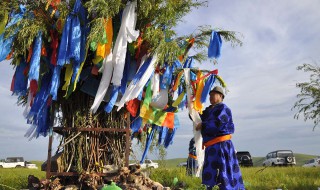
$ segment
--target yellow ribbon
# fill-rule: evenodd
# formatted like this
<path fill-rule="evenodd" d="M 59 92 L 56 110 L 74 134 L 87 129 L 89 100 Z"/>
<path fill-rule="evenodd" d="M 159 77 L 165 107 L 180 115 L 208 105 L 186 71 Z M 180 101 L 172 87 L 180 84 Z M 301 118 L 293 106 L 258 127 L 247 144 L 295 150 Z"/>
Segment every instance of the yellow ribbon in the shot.
<path fill-rule="evenodd" d="M 178 74 L 173 87 L 173 92 L 176 91 L 180 83 L 180 80 L 182 76 L 183 72 L 183 70 L 178 73 L 180 74 Z"/>
<path fill-rule="evenodd" d="M 201 114 L 202 114 L 203 104 L 202 106 L 201 100 L 202 92 L 205 84 L 204 83 L 204 79 L 203 79 L 199 81 L 197 87 L 195 100 L 193 104 L 194 104 L 194 109 L 200 113 Z M 198 71 L 197 75 L 197 79 L 200 79 L 202 76 L 203 75 L 201 71 Z"/>
<path fill-rule="evenodd" d="M 65 79 L 64 77 L 65 83 L 62 88 L 62 90 L 66 90 L 65 91 L 67 90 L 69 85 L 70 85 L 70 82 L 72 77 L 73 71 L 72 64 L 67 64 L 66 66 Z"/>
<path fill-rule="evenodd" d="M 95 57 L 92 61 L 95 65 L 96 64 L 103 60 L 106 56 L 110 54 L 111 50 L 113 35 L 113 29 L 112 22 L 112 18 L 110 18 L 106 21 L 105 19 L 104 21 L 104 25 L 107 37 L 107 43 L 105 44 L 98 43 L 96 52 L 96 56 Z"/>
<path fill-rule="evenodd" d="M 182 92 L 175 101 L 172 105 L 173 107 L 177 107 L 181 102 L 183 99 L 185 95 L 185 92 Z"/>
<path fill-rule="evenodd" d="M 216 77 L 220 83 L 223 88 L 227 87 L 226 83 L 224 81 L 220 76 L 216 75 Z"/>

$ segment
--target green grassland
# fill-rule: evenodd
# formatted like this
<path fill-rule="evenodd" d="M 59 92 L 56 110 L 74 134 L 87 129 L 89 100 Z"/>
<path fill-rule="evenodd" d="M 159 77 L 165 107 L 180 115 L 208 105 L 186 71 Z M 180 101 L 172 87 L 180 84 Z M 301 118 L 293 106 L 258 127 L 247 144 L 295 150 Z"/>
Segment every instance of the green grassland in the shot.
<path fill-rule="evenodd" d="M 45 172 L 41 171 L 41 166 L 42 162 L 40 161 L 31 161 L 31 163 L 33 163 L 37 165 L 38 169 L 18 168 L 0 168 L 0 190 L 18 189 L 22 189 L 27 188 L 27 180 L 29 175 L 33 175 L 39 178 L 40 179 L 45 179 Z"/>
<path fill-rule="evenodd" d="M 320 168 L 306 168 L 300 167 L 304 162 L 315 157 L 314 155 L 295 154 L 297 166 L 291 167 L 262 167 L 261 165 L 264 158 L 262 157 L 257 157 L 253 158 L 255 167 L 242 167 L 241 170 L 246 188 L 248 190 L 273 190 L 280 188 L 283 190 L 317 190 L 320 185 Z M 186 161 L 186 158 L 177 158 L 175 159 L 170 159 L 158 163 L 161 163 L 159 169 L 155 169 L 149 170 L 151 179 L 159 182 L 165 186 L 169 186 L 173 189 L 181 184 L 185 185 L 183 189 L 198 190 L 205 190 L 205 187 L 201 185 L 201 179 L 196 177 L 185 176 L 185 167 L 177 167 L 178 164 Z M 23 189 L 27 187 L 27 179 L 28 175 L 33 175 L 41 179 L 45 179 L 45 172 L 40 171 L 41 161 L 32 161 L 32 163 L 36 163 L 39 169 L 16 168 L 8 169 L 0 168 L 0 190 L 15 189 Z M 178 183 L 173 184 L 174 178 L 178 179 Z"/>
<path fill-rule="evenodd" d="M 241 170 L 246 189 L 247 190 L 273 190 L 277 189 L 288 190 L 317 190 L 320 185 L 320 168 L 305 168 L 298 166 L 294 167 L 249 167 L 241 168 Z M 161 168 L 153 170 L 150 175 L 151 179 L 155 180 L 166 186 L 168 186 L 173 189 L 179 186 L 179 184 L 174 185 L 173 181 L 176 176 L 180 183 L 185 184 L 184 189 L 197 190 L 205 190 L 205 187 L 201 185 L 201 179 L 194 177 L 186 176 L 184 168 L 177 168 Z"/>

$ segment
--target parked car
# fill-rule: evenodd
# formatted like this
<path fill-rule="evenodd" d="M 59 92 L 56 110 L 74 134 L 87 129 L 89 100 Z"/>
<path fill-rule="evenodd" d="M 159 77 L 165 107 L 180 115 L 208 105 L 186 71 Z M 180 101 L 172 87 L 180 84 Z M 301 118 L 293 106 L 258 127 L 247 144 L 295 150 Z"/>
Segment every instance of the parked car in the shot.
<path fill-rule="evenodd" d="M 24 158 L 22 157 L 10 157 L 6 158 L 7 159 L 1 161 L 0 164 L 0 168 L 14 168 L 25 167 L 25 165 Z"/>
<path fill-rule="evenodd" d="M 293 152 L 290 150 L 276 150 L 278 151 L 274 151 L 267 154 L 266 159 L 263 163 L 263 166 L 291 166 L 296 165 L 296 161 Z"/>
<path fill-rule="evenodd" d="M 141 164 L 140 165 L 141 169 L 152 168 L 157 168 L 159 167 L 158 163 L 154 162 L 153 161 L 149 159 L 145 159 L 143 163 Z M 130 164 L 129 163 L 129 167 L 131 165 L 137 165 L 134 163 Z"/>
<path fill-rule="evenodd" d="M 25 161 L 27 162 L 25 162 L 25 167 L 31 169 L 38 169 L 38 167 L 36 166 L 37 165 L 30 162 Z"/>
<path fill-rule="evenodd" d="M 304 167 L 320 167 L 320 157 L 316 157 L 318 158 L 314 158 L 306 162 L 303 166 Z"/>
<path fill-rule="evenodd" d="M 236 153 L 238 161 L 240 166 L 251 167 L 253 166 L 253 163 L 251 155 L 248 151 L 239 151 Z"/>
<path fill-rule="evenodd" d="M 177 165 L 179 167 L 187 167 L 187 162 L 182 162 Z"/>

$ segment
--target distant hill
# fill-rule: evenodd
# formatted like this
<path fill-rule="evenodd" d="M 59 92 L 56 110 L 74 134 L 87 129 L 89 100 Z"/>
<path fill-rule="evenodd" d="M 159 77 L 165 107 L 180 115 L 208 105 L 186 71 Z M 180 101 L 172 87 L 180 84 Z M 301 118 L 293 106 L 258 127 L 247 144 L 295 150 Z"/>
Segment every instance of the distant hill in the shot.
<path fill-rule="evenodd" d="M 313 158 L 317 157 L 317 155 L 311 155 L 298 153 L 294 153 L 294 155 L 296 159 L 297 166 L 301 166 L 307 161 Z M 173 159 L 167 159 L 165 162 L 165 166 L 168 167 L 176 167 L 179 163 L 184 162 L 186 162 L 187 158 L 177 158 Z M 253 161 L 253 165 L 256 166 L 262 166 L 262 164 L 265 159 L 265 157 L 252 157 Z M 156 159 L 155 161 L 157 162 Z"/>

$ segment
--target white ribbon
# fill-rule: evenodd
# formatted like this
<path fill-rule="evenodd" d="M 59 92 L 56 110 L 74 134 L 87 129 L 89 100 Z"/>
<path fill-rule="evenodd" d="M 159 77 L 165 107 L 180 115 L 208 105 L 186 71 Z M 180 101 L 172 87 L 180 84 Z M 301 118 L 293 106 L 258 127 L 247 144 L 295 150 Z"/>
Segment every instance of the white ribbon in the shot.
<path fill-rule="evenodd" d="M 112 53 L 111 53 L 104 59 L 103 64 L 103 72 L 101 80 L 99 85 L 98 90 L 95 97 L 94 102 L 90 109 L 93 113 L 95 113 L 99 107 L 104 97 L 107 92 L 108 88 L 110 84 L 112 74 L 113 70 L 112 59 Z"/>
<path fill-rule="evenodd" d="M 27 103 L 25 108 L 23 112 L 23 115 L 26 119 L 31 109 L 31 106 L 30 106 L 32 99 L 33 96 L 31 92 L 29 90 L 28 96 Z"/>
<path fill-rule="evenodd" d="M 119 102 L 119 103 L 115 104 L 118 106 L 117 112 L 118 111 L 124 106 L 124 103 L 129 101 L 135 98 L 139 95 L 141 91 L 148 81 L 153 73 L 155 69 L 154 65 L 157 60 L 157 55 L 153 55 L 152 59 L 149 66 L 141 78 L 135 85 L 133 81 L 132 80 L 124 94 Z M 143 65 L 144 63 L 146 61 L 143 61 Z M 140 67 L 141 69 L 141 66 Z"/>
<path fill-rule="evenodd" d="M 196 151 L 197 155 L 198 167 L 196 172 L 196 176 L 199 177 L 201 174 L 203 164 L 204 160 L 204 151 L 202 148 L 203 139 L 202 138 L 201 131 L 196 131 L 195 128 L 197 125 L 198 124 L 202 122 L 202 121 L 198 112 L 194 109 L 193 108 L 193 104 L 191 98 L 192 97 L 190 81 L 190 68 L 186 68 L 185 67 L 184 72 L 186 87 L 187 96 L 188 106 L 189 113 L 193 121 L 193 131 L 195 143 Z"/>
<path fill-rule="evenodd" d="M 123 72 L 124 68 L 127 49 L 127 42 L 131 43 L 131 42 L 136 40 L 139 35 L 139 30 L 135 30 L 135 28 L 137 17 L 135 10 L 137 6 L 137 2 L 136 0 L 131 2 L 129 1 L 126 6 L 124 10 L 122 15 L 122 19 L 120 28 L 115 44 L 113 51 L 113 56 L 112 60 L 114 67 L 112 81 L 113 85 L 118 86 L 122 85 L 121 84 L 121 80 L 123 76 Z"/>
<path fill-rule="evenodd" d="M 152 78 L 151 83 L 152 93 L 153 91 L 152 95 L 152 99 L 154 99 L 159 95 L 159 91 L 160 87 L 159 88 L 160 78 L 159 73 L 155 73 Z"/>

